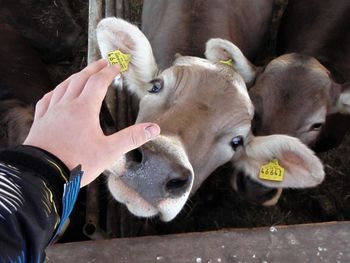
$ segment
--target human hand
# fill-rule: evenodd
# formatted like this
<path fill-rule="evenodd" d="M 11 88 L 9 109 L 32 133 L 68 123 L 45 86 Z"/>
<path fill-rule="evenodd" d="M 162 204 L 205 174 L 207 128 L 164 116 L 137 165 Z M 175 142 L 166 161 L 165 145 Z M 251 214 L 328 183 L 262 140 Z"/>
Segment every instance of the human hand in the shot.
<path fill-rule="evenodd" d="M 112 165 L 114 161 L 127 152 L 138 147 L 157 136 L 160 132 L 159 126 L 151 123 L 136 124 L 109 136 L 104 135 L 99 122 L 99 114 L 102 102 L 107 91 L 109 85 L 120 70 L 118 66 L 107 66 L 107 61 L 100 60 L 90 64 L 81 71 L 71 76 L 60 84 L 52 91 L 48 93 L 37 103 L 35 111 L 34 122 L 26 139 L 23 144 L 39 147 L 53 154 L 61 160 L 71 170 L 81 163 L 84 173 L 81 182 L 81 188 L 91 182 L 108 167 Z"/>

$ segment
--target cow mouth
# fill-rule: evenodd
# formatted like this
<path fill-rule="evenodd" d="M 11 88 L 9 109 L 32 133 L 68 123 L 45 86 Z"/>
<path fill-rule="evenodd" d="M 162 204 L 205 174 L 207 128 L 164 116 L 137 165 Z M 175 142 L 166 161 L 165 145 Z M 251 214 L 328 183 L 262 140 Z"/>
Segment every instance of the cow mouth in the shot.
<path fill-rule="evenodd" d="M 104 172 L 108 176 L 107 183 L 109 190 L 113 197 L 119 202 L 127 206 L 128 210 L 133 214 L 140 217 L 151 217 L 156 216 L 160 213 L 157 208 L 153 206 L 143 198 L 132 188 L 126 184 L 122 181 L 122 177 L 127 175 L 129 169 L 140 164 L 142 160 L 142 156 L 139 150 L 134 150 L 120 157 L 112 166 Z"/>

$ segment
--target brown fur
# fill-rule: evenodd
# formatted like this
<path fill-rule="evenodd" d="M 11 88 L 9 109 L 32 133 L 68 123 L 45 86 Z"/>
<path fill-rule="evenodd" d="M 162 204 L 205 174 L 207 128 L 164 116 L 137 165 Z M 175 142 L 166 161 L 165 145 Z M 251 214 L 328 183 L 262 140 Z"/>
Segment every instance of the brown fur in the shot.
<path fill-rule="evenodd" d="M 254 86 L 249 92 L 256 111 L 255 116 L 254 131 L 255 135 L 286 134 L 299 138 L 305 143 L 312 146 L 317 137 L 312 135 L 308 136 L 305 135 L 309 130 L 311 124 L 307 120 L 324 107 L 326 112 L 330 112 L 333 108 L 335 101 L 333 101 L 330 95 L 335 92 L 332 81 L 327 70 L 315 59 L 306 55 L 294 54 L 290 54 L 279 57 L 271 62 L 270 62 L 261 75 L 259 75 Z"/>
<path fill-rule="evenodd" d="M 241 47 L 249 58 L 254 58 L 264 43 L 272 16 L 273 4 L 272 0 L 257 1 L 253 0 L 224 0 L 220 1 L 202 0 L 187 1 L 157 0 L 145 0 L 143 5 L 142 24 L 142 30 L 150 41 L 159 68 L 163 69 L 171 65 L 176 54 L 203 57 L 206 42 L 211 38 L 219 37 L 231 41 Z M 229 145 L 231 131 L 238 126 L 243 124 L 250 125 L 250 115 L 243 116 L 241 111 L 243 104 L 237 100 L 237 92 L 232 87 L 233 71 L 224 66 L 222 70 L 225 74 L 216 75 L 212 73 L 206 76 L 197 67 L 176 67 L 175 71 L 177 82 L 174 88 L 168 94 L 162 107 L 143 108 L 141 104 L 138 120 L 156 121 L 161 127 L 163 134 L 180 135 L 196 174 L 201 174 L 201 166 L 205 170 L 205 163 L 209 160 L 213 161 L 212 151 L 225 134 Z M 205 178 L 195 178 L 192 193 L 196 190 Z"/>
<path fill-rule="evenodd" d="M 333 1 L 329 0 L 290 0 L 282 21 L 278 36 L 278 49 L 279 53 L 300 52 L 315 57 L 331 72 L 332 78 L 335 82 L 342 83 L 350 81 L 350 36 L 349 32 L 350 28 L 350 2 L 346 0 Z M 338 114 L 333 114 L 328 117 L 325 125 L 315 146 L 315 150 L 322 151 L 338 146 L 346 134 L 350 129 L 350 117 Z"/>
<path fill-rule="evenodd" d="M 179 136 L 183 144 L 196 175 L 192 192 L 196 190 L 204 180 L 200 176 L 208 176 L 203 172 L 208 164 L 216 167 L 223 164 L 219 156 L 212 156 L 213 149 L 218 148 L 217 144 L 225 143 L 230 150 L 230 141 L 234 136 L 233 132 L 242 126 L 250 127 L 251 116 L 248 111 L 250 106 L 247 100 L 240 95 L 233 81 L 238 74 L 232 70 L 225 66 L 218 65 L 218 71 L 209 71 L 195 65 L 189 66 L 177 66 L 176 61 L 171 74 L 177 83 L 168 83 L 164 82 L 164 87 L 161 93 L 153 96 L 158 96 L 157 100 L 162 101 L 162 103 L 155 105 L 146 101 L 141 101 L 138 122 L 147 121 L 155 122 L 160 125 L 163 135 L 175 136 Z"/>
<path fill-rule="evenodd" d="M 49 62 L 62 60 L 72 58 L 75 53 L 74 47 L 76 47 L 78 42 L 82 43 L 85 40 L 81 37 L 82 33 L 82 28 L 78 25 L 70 6 L 76 4 L 76 2 L 70 3 L 66 0 L 44 1 L 29 0 L 23 1 L 1 0 L 0 19 L 15 28 L 30 44 L 34 48 L 39 51 L 42 59 Z"/>
<path fill-rule="evenodd" d="M 193 56 L 202 57 L 204 53 L 205 43 L 211 38 L 222 38 L 231 41 L 241 48 L 243 52 L 249 59 L 254 59 L 262 47 L 267 35 L 272 16 L 273 4 L 273 0 L 222 0 L 218 1 L 208 0 L 164 0 L 160 1 L 156 0 L 144 0 L 142 20 L 142 30 L 148 38 L 153 48 L 155 57 L 158 64 L 161 69 L 170 66 L 176 53 Z"/>
<path fill-rule="evenodd" d="M 256 82 L 249 92 L 256 110 L 253 127 L 255 135 L 267 135 L 280 133 L 295 136 L 317 151 L 323 151 L 338 146 L 350 128 L 349 116 L 332 113 L 340 93 L 346 86 L 341 87 L 336 81 L 341 83 L 350 80 L 350 37 L 349 33 L 350 23 L 350 2 L 345 0 L 338 1 L 322 0 L 290 0 L 282 20 L 277 40 L 279 53 L 284 54 L 292 52 L 298 52 L 298 54 L 283 55 L 271 61 L 265 69 L 260 68 L 257 74 Z M 261 191 L 256 191 L 257 185 L 250 188 L 245 187 L 243 195 L 252 201 L 260 203 L 264 202 L 263 189 L 268 195 L 270 191 L 261 185 Z M 314 130 L 308 125 L 307 121 L 315 117 L 315 112 L 319 112 L 325 109 L 325 114 L 322 127 Z M 254 192 L 260 194 L 254 196 Z"/>
<path fill-rule="evenodd" d="M 34 105 L 52 86 L 45 68 L 38 55 L 25 41 L 17 31 L 7 24 L 0 23 L 0 55 L 1 59 L 0 68 L 0 131 L 1 135 L 0 144 L 1 148 L 20 144 L 24 141 L 33 120 Z"/>

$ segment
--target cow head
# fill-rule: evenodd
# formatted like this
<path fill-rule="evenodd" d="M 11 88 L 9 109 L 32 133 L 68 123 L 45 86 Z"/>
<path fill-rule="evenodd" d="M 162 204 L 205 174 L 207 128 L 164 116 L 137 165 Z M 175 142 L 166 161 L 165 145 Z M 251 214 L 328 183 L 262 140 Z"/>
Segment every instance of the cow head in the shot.
<path fill-rule="evenodd" d="M 190 194 L 195 192 L 204 180 L 218 167 L 234 158 L 236 152 L 252 139 L 250 129 L 254 111 L 243 79 L 233 68 L 221 63 L 195 57 L 178 57 L 170 68 L 159 71 L 155 62 L 149 42 L 138 28 L 121 19 L 113 18 L 106 18 L 99 23 L 97 30 L 97 36 L 102 56 L 106 57 L 108 52 L 118 49 L 131 55 L 131 62 L 127 71 L 122 74 L 130 92 L 137 95 L 140 100 L 137 122 L 155 122 L 161 127 L 162 133 L 159 137 L 139 148 L 139 158 L 131 160 L 130 154 L 122 157 L 108 170 L 108 186 L 113 196 L 119 201 L 125 204 L 131 212 L 138 216 L 148 217 L 159 215 L 163 221 L 168 221 L 174 218 L 182 208 Z M 282 139 L 276 143 L 281 144 Z"/>
<path fill-rule="evenodd" d="M 226 59 L 231 58 L 233 62 L 233 67 L 242 72 L 247 85 L 251 86 L 249 90 L 250 97 L 255 107 L 255 113 L 253 123 L 253 133 L 257 136 L 262 136 L 276 134 L 286 134 L 297 138 L 310 147 L 315 143 L 326 121 L 327 115 L 336 112 L 350 114 L 350 94 L 349 89 L 336 83 L 331 79 L 329 71 L 314 58 L 309 56 L 294 53 L 281 56 L 273 60 L 264 68 L 257 67 L 250 63 L 236 46 L 222 42 L 221 56 L 216 59 Z M 256 179 L 256 171 L 250 170 L 243 165 L 236 163 L 239 168 L 235 172 L 232 181 L 233 187 L 245 198 L 256 203 L 262 203 L 266 205 L 271 205 L 276 203 L 281 192 L 281 188 L 287 187 L 296 188 L 312 187 L 318 184 L 320 180 L 308 181 L 313 177 L 304 172 L 294 175 L 295 181 L 273 184 L 264 180 Z M 227 49 L 235 50 L 234 55 L 230 57 Z M 306 159 L 299 154 L 298 163 Z"/>

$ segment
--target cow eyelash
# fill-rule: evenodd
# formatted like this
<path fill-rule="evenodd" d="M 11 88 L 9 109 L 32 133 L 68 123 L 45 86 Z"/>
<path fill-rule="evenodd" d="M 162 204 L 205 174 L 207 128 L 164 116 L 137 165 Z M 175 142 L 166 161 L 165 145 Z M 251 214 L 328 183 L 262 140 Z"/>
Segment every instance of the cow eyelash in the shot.
<path fill-rule="evenodd" d="M 148 92 L 152 94 L 156 94 L 160 92 L 163 88 L 163 80 L 161 79 L 155 79 L 150 82 L 152 84 L 153 84 L 151 89 L 148 90 Z"/>

